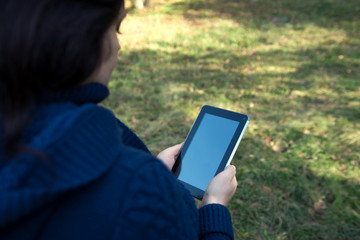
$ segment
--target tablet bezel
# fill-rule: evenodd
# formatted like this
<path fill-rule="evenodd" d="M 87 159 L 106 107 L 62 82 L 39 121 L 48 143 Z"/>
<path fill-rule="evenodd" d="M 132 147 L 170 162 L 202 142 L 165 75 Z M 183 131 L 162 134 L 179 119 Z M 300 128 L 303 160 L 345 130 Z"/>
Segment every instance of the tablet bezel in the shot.
<path fill-rule="evenodd" d="M 172 171 L 177 179 L 181 169 L 181 165 L 182 157 L 186 152 L 205 114 L 209 114 L 239 122 L 239 124 L 224 155 L 214 176 L 224 170 L 227 165 L 229 165 L 235 153 L 243 135 L 250 120 L 249 116 L 247 115 L 219 108 L 207 105 L 202 107 L 202 108 L 191 129 L 184 143 L 176 160 Z M 201 200 L 204 194 L 204 191 L 190 184 L 178 179 L 190 192 L 192 195 L 194 197 Z"/>

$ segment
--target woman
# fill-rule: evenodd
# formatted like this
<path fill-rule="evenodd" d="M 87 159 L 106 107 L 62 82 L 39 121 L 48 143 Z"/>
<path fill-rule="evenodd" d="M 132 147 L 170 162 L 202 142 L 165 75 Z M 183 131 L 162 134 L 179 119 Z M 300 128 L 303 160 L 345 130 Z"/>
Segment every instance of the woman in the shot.
<path fill-rule="evenodd" d="M 181 144 L 166 149 L 155 158 L 140 139 L 108 110 L 96 105 L 109 95 L 107 85 L 117 61 L 117 53 L 120 47 L 117 38 L 117 31 L 122 20 L 125 16 L 124 1 L 117 0 L 1 0 L 0 5 L 0 127 L 0 239 L 233 239 L 230 214 L 226 206 L 236 190 L 235 168 L 230 166 L 212 180 L 198 209 L 188 191 L 179 184 L 170 172 Z"/>

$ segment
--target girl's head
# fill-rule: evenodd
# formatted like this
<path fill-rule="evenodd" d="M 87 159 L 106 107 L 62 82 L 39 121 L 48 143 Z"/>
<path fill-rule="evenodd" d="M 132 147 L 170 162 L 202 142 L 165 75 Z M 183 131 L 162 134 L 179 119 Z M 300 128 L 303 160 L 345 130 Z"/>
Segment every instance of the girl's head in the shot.
<path fill-rule="evenodd" d="M 119 47 L 116 37 L 116 31 L 122 19 L 125 15 L 124 0 L 1 0 L 0 6 L 0 113 L 9 124 L 5 127 L 8 137 L 17 129 L 21 128 L 22 116 L 40 94 L 67 88 L 88 82 L 100 82 L 106 84 L 115 65 Z"/>

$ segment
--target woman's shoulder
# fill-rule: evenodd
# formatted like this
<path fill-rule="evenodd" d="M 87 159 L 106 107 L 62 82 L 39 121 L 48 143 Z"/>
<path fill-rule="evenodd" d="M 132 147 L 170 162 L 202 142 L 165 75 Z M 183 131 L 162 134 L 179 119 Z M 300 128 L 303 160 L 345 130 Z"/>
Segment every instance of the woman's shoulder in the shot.
<path fill-rule="evenodd" d="M 75 124 L 83 123 L 87 123 L 92 117 L 97 116 L 102 116 L 96 120 L 102 119 L 115 121 L 114 116 L 111 111 L 107 109 L 96 104 L 90 103 L 81 105 L 77 105 L 69 102 L 63 103 L 52 103 L 44 105 L 37 107 L 34 113 L 34 123 L 40 124 L 53 125 L 61 125 L 65 128 Z"/>
<path fill-rule="evenodd" d="M 91 134 L 101 134 L 101 130 L 106 130 L 106 133 L 115 133 L 114 131 L 117 125 L 116 119 L 112 113 L 112 112 L 102 107 L 95 104 L 85 104 L 80 106 L 69 103 L 55 103 L 53 104 L 49 104 L 39 107 L 35 112 L 33 120 L 25 131 L 24 136 L 27 139 L 25 143 L 31 147 L 43 149 L 60 141 L 69 141 L 73 139 L 68 137 L 83 134 L 88 135 Z"/>
<path fill-rule="evenodd" d="M 74 106 L 71 104 L 56 104 L 52 106 L 47 106 L 43 110 L 39 110 L 39 115 L 45 115 L 44 118 L 34 122 L 35 126 L 28 128 L 29 141 L 25 144 L 31 149 L 35 149 L 49 157 L 58 172 L 58 176 L 57 180 L 61 186 L 80 186 L 100 176 L 113 164 L 117 157 L 123 149 L 122 138 L 122 130 L 117 127 L 117 120 L 109 110 L 94 104 L 88 104 L 80 106 Z"/>

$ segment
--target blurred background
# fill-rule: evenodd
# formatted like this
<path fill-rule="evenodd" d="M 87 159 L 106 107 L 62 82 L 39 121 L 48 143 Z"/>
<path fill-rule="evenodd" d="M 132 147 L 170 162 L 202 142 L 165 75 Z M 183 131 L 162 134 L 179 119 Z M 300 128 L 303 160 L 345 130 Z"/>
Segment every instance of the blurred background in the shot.
<path fill-rule="evenodd" d="M 117 117 L 130 126 L 144 141 L 154 154 L 184 140 L 201 107 L 207 104 L 250 115 L 251 121 L 233 161 L 237 167 L 238 189 L 229 206 L 232 215 L 236 239 L 360 239 L 360 4 L 359 0 L 152 0 L 140 2 L 126 2 L 128 15 L 121 27 L 119 61 L 110 84 L 111 95 L 103 105 L 113 110 Z"/>

